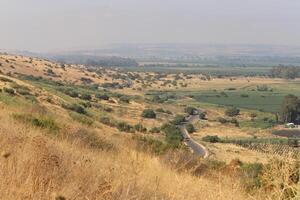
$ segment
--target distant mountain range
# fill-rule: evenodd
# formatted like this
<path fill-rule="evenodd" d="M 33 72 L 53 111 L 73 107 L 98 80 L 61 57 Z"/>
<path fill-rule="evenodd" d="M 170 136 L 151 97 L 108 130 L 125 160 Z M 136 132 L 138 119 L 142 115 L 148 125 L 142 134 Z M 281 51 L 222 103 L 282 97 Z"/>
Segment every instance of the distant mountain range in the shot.
<path fill-rule="evenodd" d="M 130 65 L 136 65 L 133 60 L 136 60 L 141 63 L 146 62 L 174 63 L 207 65 L 230 66 L 242 66 L 262 65 L 266 66 L 281 65 L 300 65 L 300 46 L 256 45 L 229 45 L 193 44 L 118 44 L 114 45 L 109 45 L 102 48 L 86 50 L 66 51 L 43 53 L 34 53 L 26 51 L 21 51 L 9 52 L 30 56 L 41 57 L 57 61 L 73 62 L 78 63 L 83 63 L 87 61 L 100 61 L 106 58 L 116 58 Z M 121 60 L 125 58 L 128 60 Z"/>

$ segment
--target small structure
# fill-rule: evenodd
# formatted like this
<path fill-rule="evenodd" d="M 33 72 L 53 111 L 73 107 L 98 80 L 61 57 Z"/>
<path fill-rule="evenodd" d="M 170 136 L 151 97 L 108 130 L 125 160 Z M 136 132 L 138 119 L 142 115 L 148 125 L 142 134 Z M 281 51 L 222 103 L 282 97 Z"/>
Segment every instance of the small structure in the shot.
<path fill-rule="evenodd" d="M 295 128 L 296 127 L 294 123 L 288 123 L 284 126 L 287 128 Z"/>

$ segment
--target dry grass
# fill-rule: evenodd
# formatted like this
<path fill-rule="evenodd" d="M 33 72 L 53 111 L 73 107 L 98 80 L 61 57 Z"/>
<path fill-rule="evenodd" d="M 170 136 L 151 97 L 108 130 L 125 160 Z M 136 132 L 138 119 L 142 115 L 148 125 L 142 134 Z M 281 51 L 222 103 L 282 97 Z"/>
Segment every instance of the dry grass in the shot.
<path fill-rule="evenodd" d="M 0 143 L 2 155 L 0 166 L 0 195 L 2 199 L 51 199 L 54 194 L 59 194 L 68 199 L 185 199 L 198 199 L 205 194 L 206 199 L 240 199 L 245 197 L 240 192 L 237 194 L 240 189 L 238 185 L 233 185 L 231 188 L 226 186 L 229 180 L 223 180 L 217 183 L 206 179 L 197 178 L 185 173 L 179 174 L 160 163 L 159 159 L 146 154 L 136 152 L 130 148 L 126 148 L 123 144 L 116 144 L 123 148 L 118 151 L 100 151 L 78 146 L 76 141 L 71 142 L 64 140 L 51 139 L 42 134 L 40 130 L 35 130 L 21 124 L 17 124 L 11 118 L 2 116 L 0 130 Z"/>
<path fill-rule="evenodd" d="M 0 193 L 1 199 L 59 199 L 59 197 L 69 199 L 187 199 L 221 199 L 279 199 L 289 191 L 296 191 L 297 187 L 290 183 L 290 175 L 293 169 L 293 165 L 278 165 L 278 161 L 266 168 L 263 175 L 264 187 L 256 192 L 255 197 L 251 197 L 245 194 L 238 177 L 229 175 L 228 170 L 234 169 L 229 167 L 210 176 L 210 175 L 193 176 L 189 170 L 180 169 L 180 165 L 171 166 L 162 163 L 159 158 L 146 153 L 138 152 L 131 148 L 133 144 L 125 139 L 106 141 L 107 143 L 112 142 L 116 148 L 94 148 L 90 146 L 89 139 L 84 133 L 91 130 L 82 130 L 78 133 L 79 125 L 73 123 L 73 128 L 64 130 L 64 138 L 55 138 L 47 137 L 42 130 L 37 129 L 18 123 L 9 116 L 10 111 L 2 107 L 0 117 L 1 121 L 0 128 L 0 144 L 1 148 L 0 169 Z M 172 154 L 170 163 L 178 163 L 183 155 Z M 284 182 L 284 187 L 290 190 L 283 190 L 280 181 Z M 262 190 L 269 190 L 267 198 Z M 293 163 L 290 159 L 287 163 Z M 90 139 L 94 140 L 94 136 Z"/>

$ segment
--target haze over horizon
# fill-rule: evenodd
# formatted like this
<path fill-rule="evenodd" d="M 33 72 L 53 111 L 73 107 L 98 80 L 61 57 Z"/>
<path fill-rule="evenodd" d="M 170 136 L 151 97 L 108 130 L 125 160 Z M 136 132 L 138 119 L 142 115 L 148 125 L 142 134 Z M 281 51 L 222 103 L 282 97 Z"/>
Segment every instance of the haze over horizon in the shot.
<path fill-rule="evenodd" d="M 0 22 L 2 26 L 0 34 L 0 49 L 10 49 L 36 51 L 47 51 L 71 49 L 96 48 L 106 44 L 117 43 L 184 43 L 225 44 L 259 44 L 282 45 L 300 45 L 300 27 L 298 23 L 300 19 L 300 1 L 290 0 L 254 0 L 250 1 L 230 0 L 219 1 L 215 0 L 167 0 L 163 1 L 155 0 L 150 1 L 144 0 L 92 0 L 88 1 L 80 0 L 29 0 L 25 1 L 15 0 L 0 0 Z"/>

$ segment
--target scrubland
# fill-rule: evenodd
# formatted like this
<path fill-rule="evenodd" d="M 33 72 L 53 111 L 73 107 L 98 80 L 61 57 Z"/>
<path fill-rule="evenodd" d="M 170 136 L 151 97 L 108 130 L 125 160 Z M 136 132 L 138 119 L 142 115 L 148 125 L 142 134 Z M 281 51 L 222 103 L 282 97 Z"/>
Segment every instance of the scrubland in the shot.
<path fill-rule="evenodd" d="M 200 102 L 188 95 L 204 87 L 208 88 L 214 85 L 213 81 L 204 80 L 195 75 L 191 78 L 179 78 L 177 87 L 170 83 L 176 75 L 168 75 L 164 80 L 154 81 L 161 75 L 142 73 L 131 74 L 105 69 L 94 72 L 89 71 L 82 66 L 70 65 L 63 67 L 59 64 L 31 58 L 2 55 L 0 60 L 2 73 L 0 81 L 0 199 L 106 199 L 110 200 L 117 199 L 205 199 L 209 200 L 246 199 L 299 199 L 299 157 L 288 153 L 279 155 L 275 152 L 258 152 L 233 143 L 212 143 L 201 141 L 205 135 L 216 135 L 225 141 L 232 139 L 260 139 L 270 135 L 273 115 L 263 111 L 243 109 L 232 124 L 232 117 L 224 116 L 227 107 L 214 105 L 206 102 Z M 194 155 L 181 143 L 174 146 L 174 138 L 168 138 L 162 127 L 179 114 L 183 115 L 185 108 L 190 105 L 206 110 L 207 119 L 194 124 L 196 131 L 193 137 L 208 147 L 212 154 L 207 160 Z M 246 87 L 249 82 L 246 78 L 234 81 L 227 80 L 227 86 L 220 80 L 216 80 L 215 85 L 218 90 L 239 86 Z M 267 80 L 263 83 L 263 78 L 252 78 L 250 84 L 276 84 L 282 80 Z M 131 77 L 135 82 L 128 88 L 120 75 Z M 123 86 L 116 88 L 111 85 L 103 89 L 101 84 L 110 83 L 114 79 Z M 179 91 L 177 96 L 170 95 L 170 91 Z M 152 92 L 161 92 L 155 97 Z M 259 116 L 254 119 L 253 111 Z M 220 117 L 226 118 L 223 124 Z"/>

